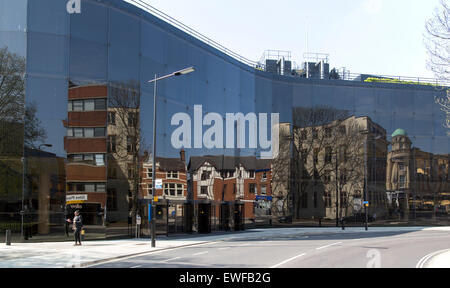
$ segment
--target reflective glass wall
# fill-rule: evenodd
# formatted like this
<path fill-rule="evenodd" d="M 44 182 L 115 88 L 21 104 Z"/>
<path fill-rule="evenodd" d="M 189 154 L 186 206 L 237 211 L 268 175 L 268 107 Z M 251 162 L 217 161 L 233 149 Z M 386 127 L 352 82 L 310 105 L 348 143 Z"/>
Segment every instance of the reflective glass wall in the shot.
<path fill-rule="evenodd" d="M 366 208 L 373 223 L 387 225 L 410 224 L 431 225 L 446 224 L 449 218 L 448 156 L 449 148 L 445 114 L 436 100 L 445 97 L 446 91 L 442 87 L 310 79 L 275 75 L 257 70 L 239 62 L 138 8 L 119 0 L 101 1 L 82 0 L 79 7 L 68 8 L 65 0 L 15 1 L 1 0 L 3 14 L 0 20 L 0 49 L 26 71 L 16 104 L 22 107 L 23 120 L 3 120 L 8 141 L 18 141 L 18 145 L 2 144 L 4 159 L 15 159 L 14 166 L 3 165 L 11 177 L 5 177 L 1 202 L 2 221 L 29 228 L 26 233 L 30 240 L 57 237 L 68 239 L 73 211 L 81 210 L 87 230 L 87 239 L 135 235 L 136 215 L 141 216 L 142 234 L 147 232 L 148 204 L 158 195 L 157 217 L 161 233 L 224 230 L 234 230 L 261 225 L 319 225 L 335 225 L 336 218 L 360 225 Z M 195 73 L 162 79 L 156 83 L 156 169 L 152 161 L 154 83 L 147 82 L 187 67 L 195 67 Z M 151 193 L 153 172 L 159 180 L 155 196 Z M 12 133 L 8 125 L 17 125 L 20 137 Z"/>
<path fill-rule="evenodd" d="M 23 189 L 24 185 L 23 160 L 25 136 L 24 131 L 25 124 L 24 117 L 26 111 L 25 100 L 26 81 L 25 77 L 26 63 L 26 37 L 27 17 L 26 13 L 27 1 L 2 1 L 0 3 L 0 126 L 0 218 L 0 231 L 3 232 L 0 237 L 4 237 L 4 231 L 8 229 L 20 234 L 23 229 L 21 211 L 23 207 Z"/>

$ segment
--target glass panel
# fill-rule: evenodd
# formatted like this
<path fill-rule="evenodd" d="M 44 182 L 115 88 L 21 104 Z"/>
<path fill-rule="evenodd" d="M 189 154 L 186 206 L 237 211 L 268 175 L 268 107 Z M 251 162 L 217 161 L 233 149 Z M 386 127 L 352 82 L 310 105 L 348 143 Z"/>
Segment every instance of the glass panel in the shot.
<path fill-rule="evenodd" d="M 97 188 L 96 192 L 106 192 L 106 184 L 99 183 L 101 184 L 97 184 Z"/>
<path fill-rule="evenodd" d="M 95 137 L 101 137 L 105 136 L 105 128 L 95 128 L 94 138 Z"/>
<path fill-rule="evenodd" d="M 84 137 L 86 138 L 90 138 L 94 137 L 94 128 L 84 128 Z"/>
<path fill-rule="evenodd" d="M 94 100 L 84 100 L 84 111 L 92 111 L 96 110 L 95 108 L 95 104 Z"/>
<path fill-rule="evenodd" d="M 74 137 L 78 137 L 79 138 L 84 137 L 83 128 L 73 128 L 74 132 L 73 132 L 74 134 L 73 135 Z"/>
<path fill-rule="evenodd" d="M 102 154 L 96 154 L 95 157 L 95 161 L 97 166 L 104 166 L 105 164 L 104 159 L 104 155 Z"/>
<path fill-rule="evenodd" d="M 83 191 L 89 192 L 93 192 L 97 191 L 95 189 L 95 184 L 93 183 L 86 183 L 85 185 L 84 183 L 84 188 L 85 190 Z"/>
<path fill-rule="evenodd" d="M 95 110 L 106 110 L 106 99 L 95 99 Z"/>
<path fill-rule="evenodd" d="M 83 109 L 84 105 L 83 107 L 83 101 L 81 100 L 74 100 L 76 101 L 72 101 L 73 105 L 73 111 L 83 111 L 84 107 Z"/>

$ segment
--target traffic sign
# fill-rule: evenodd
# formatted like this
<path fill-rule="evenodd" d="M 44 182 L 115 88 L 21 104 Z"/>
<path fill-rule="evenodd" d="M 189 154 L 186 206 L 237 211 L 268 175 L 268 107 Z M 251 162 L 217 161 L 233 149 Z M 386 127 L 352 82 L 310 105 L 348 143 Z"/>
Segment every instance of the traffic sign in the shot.
<path fill-rule="evenodd" d="M 136 218 L 136 223 L 137 225 L 141 225 L 141 219 L 140 215 L 137 215 Z"/>
<path fill-rule="evenodd" d="M 162 179 L 155 179 L 155 189 L 160 189 L 164 188 L 162 186 Z"/>

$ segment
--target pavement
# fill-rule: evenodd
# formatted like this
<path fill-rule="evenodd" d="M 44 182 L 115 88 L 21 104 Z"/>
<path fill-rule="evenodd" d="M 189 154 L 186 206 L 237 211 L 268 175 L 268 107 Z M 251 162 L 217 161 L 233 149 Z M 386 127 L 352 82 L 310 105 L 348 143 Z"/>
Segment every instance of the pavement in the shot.
<path fill-rule="evenodd" d="M 280 237 L 292 235 L 326 235 L 360 233 L 383 233 L 390 232 L 405 233 L 417 231 L 450 231 L 450 227 L 370 227 L 368 232 L 360 227 L 348 227 L 344 230 L 335 227 L 331 228 L 282 228 L 254 229 L 241 232 L 233 232 L 202 235 L 198 234 L 173 237 L 156 237 L 156 247 L 151 247 L 150 239 L 103 240 L 85 241 L 82 246 L 73 246 L 73 242 L 14 243 L 9 246 L 0 243 L 0 268 L 74 268 L 83 267 L 129 257 L 143 255 L 159 251 L 181 249 L 185 247 L 198 246 L 208 243 L 225 241 L 258 239 L 262 237 Z M 424 257 L 421 268 L 450 267 L 450 249 L 435 252 Z"/>

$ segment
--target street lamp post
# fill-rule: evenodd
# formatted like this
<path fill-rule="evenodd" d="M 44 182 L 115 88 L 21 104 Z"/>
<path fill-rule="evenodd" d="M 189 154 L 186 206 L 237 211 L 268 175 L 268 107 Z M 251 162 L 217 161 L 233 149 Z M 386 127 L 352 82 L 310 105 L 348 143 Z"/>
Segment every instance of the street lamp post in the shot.
<path fill-rule="evenodd" d="M 364 201 L 365 221 L 365 231 L 369 230 L 368 229 L 368 206 L 367 202 L 368 196 L 368 146 L 368 139 L 370 132 L 367 130 L 360 132 L 363 134 L 368 136 L 365 137 L 364 154 L 364 166 L 365 164 L 364 171 Z M 372 141 L 380 139 L 382 137 L 379 135 L 374 138 L 369 140 Z"/>
<path fill-rule="evenodd" d="M 148 81 L 148 83 L 154 83 L 153 119 L 153 136 L 152 159 L 152 194 L 153 198 L 151 203 L 152 207 L 151 212 L 151 247 L 155 247 L 155 231 L 156 227 L 155 218 L 155 208 L 154 199 L 156 192 L 155 186 L 156 178 L 156 118 L 156 107 L 157 101 L 156 103 L 157 91 L 157 81 L 168 78 L 174 76 L 178 76 L 185 75 L 191 73 L 195 71 L 194 67 L 189 67 L 158 78 L 156 73 L 153 80 Z"/>

